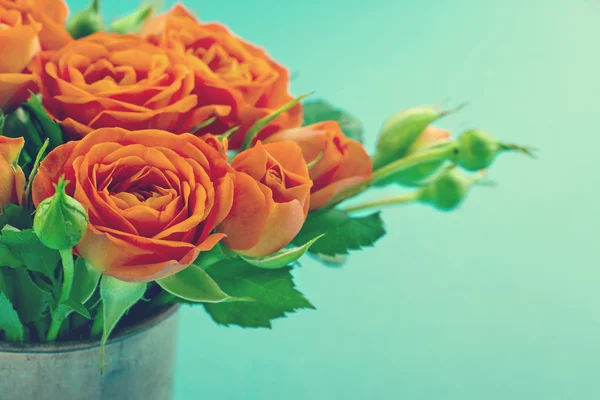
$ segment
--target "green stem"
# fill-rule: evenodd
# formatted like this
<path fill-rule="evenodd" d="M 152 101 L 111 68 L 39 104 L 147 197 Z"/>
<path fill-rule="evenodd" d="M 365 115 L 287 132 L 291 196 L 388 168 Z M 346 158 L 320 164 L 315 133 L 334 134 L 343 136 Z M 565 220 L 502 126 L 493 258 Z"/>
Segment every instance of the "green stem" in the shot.
<path fill-rule="evenodd" d="M 52 322 L 47 337 L 47 341 L 51 342 L 57 339 L 61 326 L 65 318 L 65 313 L 62 311 L 63 303 L 69 299 L 74 277 L 74 265 L 72 249 L 58 251 L 61 257 L 63 268 L 63 283 L 59 300 L 55 309 L 52 315 Z"/>
<path fill-rule="evenodd" d="M 324 208 L 331 208 L 342 202 L 359 194 L 370 187 L 377 182 L 386 178 L 389 176 L 412 167 L 428 162 L 449 159 L 452 155 L 456 147 L 454 141 L 442 146 L 437 146 L 428 150 L 421 152 L 402 158 L 384 166 L 373 172 L 372 178 L 350 187 L 334 196 Z"/>
<path fill-rule="evenodd" d="M 363 203 L 350 207 L 344 209 L 344 211 L 349 212 L 361 211 L 382 206 L 391 205 L 406 204 L 415 202 L 419 200 L 421 191 L 416 191 L 411 193 L 407 193 L 395 196 L 384 198 L 377 200 Z"/>

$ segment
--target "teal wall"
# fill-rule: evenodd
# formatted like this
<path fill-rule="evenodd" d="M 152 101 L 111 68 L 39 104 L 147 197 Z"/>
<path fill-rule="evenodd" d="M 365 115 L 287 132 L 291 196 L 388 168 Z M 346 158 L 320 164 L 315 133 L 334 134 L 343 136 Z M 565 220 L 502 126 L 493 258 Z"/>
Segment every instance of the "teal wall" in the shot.
<path fill-rule="evenodd" d="M 298 285 L 318 308 L 275 322 L 273 331 L 217 327 L 201 308 L 182 310 L 176 399 L 378 399 L 509 400 L 600 399 L 600 264 L 598 256 L 600 180 L 597 173 L 599 140 L 597 121 L 600 104 L 600 4 L 594 0 L 314 0 L 292 1 L 270 0 L 186 1 L 204 20 L 221 20 L 242 36 L 267 48 L 274 57 L 300 74 L 292 86 L 295 93 L 313 92 L 360 115 L 369 133 L 368 147 L 372 150 L 379 124 L 393 112 L 414 105 L 469 101 L 471 106 L 441 125 L 456 130 L 479 126 L 506 140 L 532 145 L 540 149 L 537 162 L 515 154 L 501 157 L 488 176 L 497 186 L 475 188 L 464 207 L 449 215 L 421 206 L 385 210 L 389 235 L 374 248 L 354 255 L 343 269 L 329 269 L 309 260 L 294 272 Z M 108 17 L 137 5 L 137 1 L 103 0 Z"/>

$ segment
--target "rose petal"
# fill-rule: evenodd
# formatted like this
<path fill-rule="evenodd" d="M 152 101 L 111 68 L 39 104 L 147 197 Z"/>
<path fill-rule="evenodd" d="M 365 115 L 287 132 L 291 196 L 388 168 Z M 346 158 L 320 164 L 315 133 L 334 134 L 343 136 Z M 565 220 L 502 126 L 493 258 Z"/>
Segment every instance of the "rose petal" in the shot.
<path fill-rule="evenodd" d="M 240 172 L 234 175 L 234 181 L 233 204 L 230 212 L 228 216 L 220 225 L 217 230 L 228 235 L 224 240 L 226 246 L 236 250 L 247 250 L 253 248 L 259 241 L 265 230 L 269 213 L 273 206 L 273 202 L 269 197 L 271 192 L 250 176 L 244 173 Z"/>

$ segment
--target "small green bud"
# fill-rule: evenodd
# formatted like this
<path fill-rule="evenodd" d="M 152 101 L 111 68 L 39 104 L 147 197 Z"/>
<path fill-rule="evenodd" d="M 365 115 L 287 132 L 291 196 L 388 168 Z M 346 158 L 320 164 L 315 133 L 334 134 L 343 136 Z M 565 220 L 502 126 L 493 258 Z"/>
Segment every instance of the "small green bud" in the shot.
<path fill-rule="evenodd" d="M 457 141 L 458 147 L 457 153 L 454 160 L 460 166 L 469 171 L 478 171 L 489 167 L 493 162 L 501 150 L 499 141 L 486 132 L 481 130 L 469 130 L 460 135 Z"/>
<path fill-rule="evenodd" d="M 419 199 L 421 202 L 429 204 L 439 210 L 446 211 L 451 211 L 455 209 L 462 203 L 466 196 L 469 189 L 475 181 L 458 172 L 455 168 L 449 168 L 441 173 L 432 183 L 420 190 Z"/>
<path fill-rule="evenodd" d="M 457 148 L 451 160 L 468 171 L 479 171 L 489 167 L 500 153 L 506 151 L 518 151 L 533 157 L 531 149 L 512 144 L 501 143 L 487 132 L 475 129 L 467 131 L 460 135 L 457 141 Z"/>
<path fill-rule="evenodd" d="M 142 28 L 144 24 L 154 13 L 154 6 L 147 4 L 144 5 L 134 12 L 128 15 L 121 18 L 116 19 L 110 24 L 109 29 L 112 32 L 123 34 L 132 33 L 138 33 Z"/>
<path fill-rule="evenodd" d="M 78 201 L 67 195 L 65 189 L 69 182 L 64 180 L 64 175 L 55 186 L 56 190 L 55 194 L 41 202 L 37 208 L 34 220 L 34 231 L 44 245 L 48 248 L 61 251 L 71 249 L 82 240 L 87 230 L 89 219 L 86 211 Z"/>
<path fill-rule="evenodd" d="M 91 35 L 96 32 L 104 30 L 104 25 L 102 17 L 99 11 L 100 5 L 100 0 L 92 0 L 92 1 L 89 7 L 74 14 L 67 23 L 66 28 L 71 35 L 76 39 Z"/>

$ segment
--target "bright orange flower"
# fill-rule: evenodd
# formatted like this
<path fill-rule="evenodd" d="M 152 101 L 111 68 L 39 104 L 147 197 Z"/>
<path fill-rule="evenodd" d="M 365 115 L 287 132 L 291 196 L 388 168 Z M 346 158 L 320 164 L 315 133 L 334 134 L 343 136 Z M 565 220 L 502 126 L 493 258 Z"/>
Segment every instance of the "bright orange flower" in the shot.
<path fill-rule="evenodd" d="M 170 51 L 161 49 L 134 35 L 120 35 L 100 32 L 75 41 L 58 51 L 42 53 L 32 65 L 32 70 L 39 76 L 44 105 L 50 114 L 59 121 L 69 137 L 79 139 L 96 129 L 106 127 L 119 127 L 130 130 L 161 129 L 176 133 L 187 133 L 210 116 L 229 113 L 229 106 L 199 106 L 197 97 L 194 93 L 194 76 L 185 58 Z"/>
<path fill-rule="evenodd" d="M 311 182 L 308 176 L 308 171 L 299 146 L 292 142 L 283 142 L 263 145 L 259 141 L 254 147 L 239 154 L 232 162 L 232 166 L 237 172 L 234 179 L 234 197 L 233 206 L 229 215 L 217 229 L 226 234 L 225 245 L 243 255 L 257 257 L 269 255 L 285 247 L 298 234 L 306 219 L 309 205 Z"/>
<path fill-rule="evenodd" d="M 302 150 L 305 159 L 309 164 L 320 158 L 309 170 L 313 183 L 310 206 L 311 210 L 321 208 L 338 193 L 351 186 L 370 178 L 372 174 L 372 160 L 362 145 L 357 141 L 346 137 L 341 130 L 337 122 L 327 121 L 300 128 L 282 131 L 270 137 L 266 142 L 271 143 L 283 141 L 292 141 L 297 143 Z"/>
<path fill-rule="evenodd" d="M 23 138 L 9 138 L 4 136 L 0 136 L 0 205 L 15 204 L 23 204 L 23 195 L 25 187 L 25 177 L 23 172 L 17 163 L 25 142 Z"/>
<path fill-rule="evenodd" d="M 57 49 L 63 46 L 72 39 L 64 27 L 68 12 L 66 5 L 62 0 L 0 0 L 0 48 L 2 52 L 0 59 L 0 109 L 7 109 L 26 99 L 28 90 L 35 90 L 35 81 L 33 76 L 26 71 L 28 65 L 34 57 L 40 50 Z"/>
<path fill-rule="evenodd" d="M 225 26 L 214 23 L 201 23 L 181 5 L 177 5 L 168 13 L 148 21 L 141 33 L 149 41 L 163 48 L 172 49 L 190 58 L 197 78 L 194 93 L 198 95 L 199 104 L 206 106 L 213 105 L 222 105 L 231 107 L 231 113 L 222 116 L 204 130 L 219 134 L 233 127 L 240 125 L 240 129 L 231 136 L 230 145 L 233 149 L 239 149 L 246 131 L 255 121 L 271 113 L 276 109 L 290 102 L 293 98 L 288 92 L 289 74 L 286 69 L 271 59 L 265 51 L 235 36 Z M 265 138 L 281 129 L 297 127 L 302 124 L 302 107 L 298 105 L 287 112 L 282 114 L 259 134 L 258 140 Z"/>
<path fill-rule="evenodd" d="M 118 128 L 105 128 L 90 132 L 82 141 L 69 142 L 53 150 L 42 163 L 33 185 L 33 199 L 35 205 L 54 194 L 53 185 L 63 173 L 70 182 L 66 191 L 86 208 L 90 221 L 86 236 L 76 247 L 77 253 L 106 274 L 128 281 L 151 281 L 171 275 L 188 267 L 201 252 L 210 250 L 225 236 L 221 233 L 213 233 L 214 228 L 230 213 L 233 197 L 232 170 L 223 156 L 200 139 L 190 134 L 174 135 L 166 131 L 150 130 L 132 132 Z"/>

